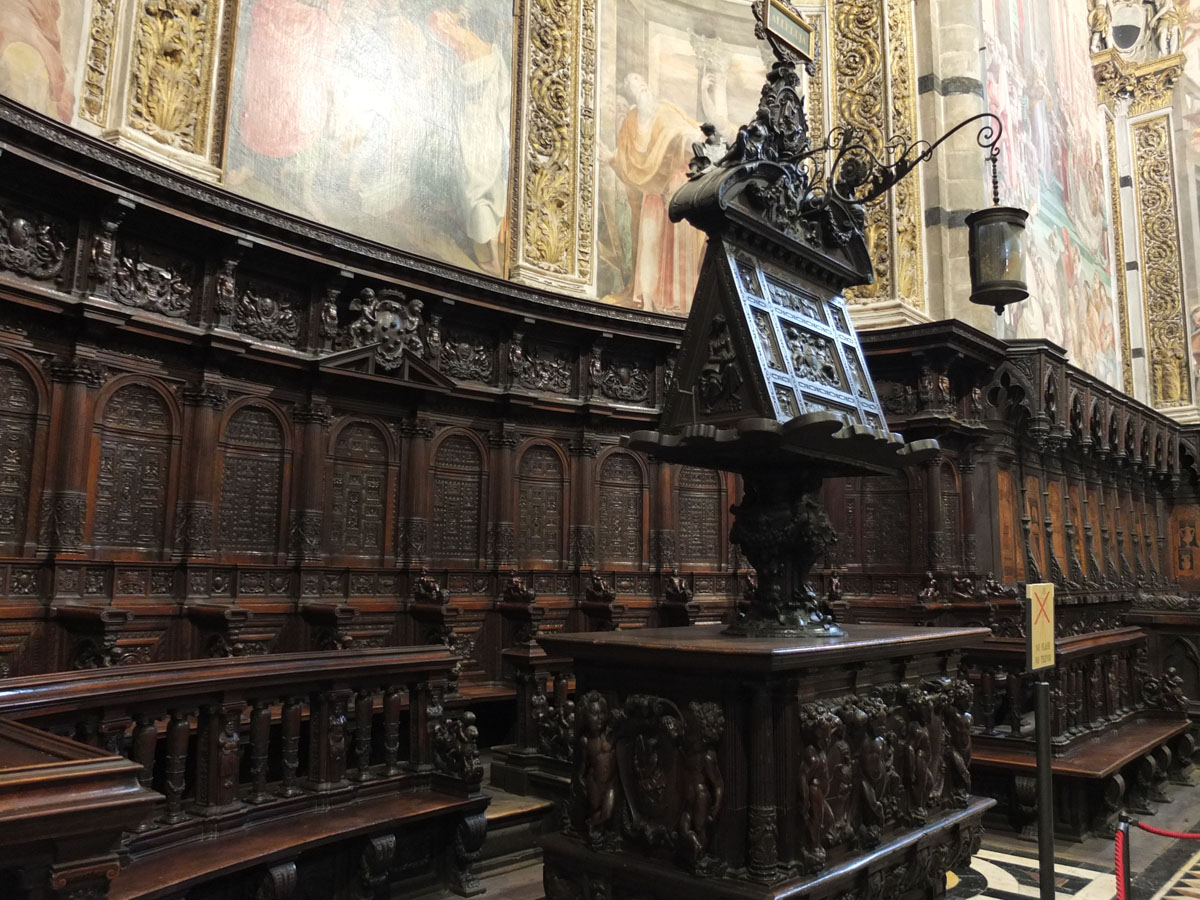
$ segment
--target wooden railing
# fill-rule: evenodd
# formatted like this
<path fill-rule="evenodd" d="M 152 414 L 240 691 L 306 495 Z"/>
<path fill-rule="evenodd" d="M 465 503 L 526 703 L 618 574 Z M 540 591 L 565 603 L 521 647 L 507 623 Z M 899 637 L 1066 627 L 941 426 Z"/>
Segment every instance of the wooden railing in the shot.
<path fill-rule="evenodd" d="M 279 655 L 120 667 L 6 680 L 0 687 L 0 717 L 82 742 L 137 764 L 137 780 L 158 802 L 126 836 L 123 850 L 135 861 L 196 838 L 234 834 L 267 821 L 321 813 L 333 807 L 404 792 L 423 791 L 447 797 L 447 808 L 466 824 L 459 831 L 451 886 L 468 891 L 475 881 L 469 867 L 482 842 L 485 799 L 479 791 L 482 776 L 472 712 L 449 715 L 443 709 L 447 678 L 458 660 L 446 647 L 424 647 Z"/>

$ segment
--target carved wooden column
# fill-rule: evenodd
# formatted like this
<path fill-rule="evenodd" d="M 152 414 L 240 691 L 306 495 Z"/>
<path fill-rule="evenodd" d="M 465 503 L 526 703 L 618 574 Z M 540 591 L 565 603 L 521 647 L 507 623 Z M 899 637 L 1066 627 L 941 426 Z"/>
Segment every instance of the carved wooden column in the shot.
<path fill-rule="evenodd" d="M 308 766 L 310 787 L 317 792 L 335 791 L 346 786 L 347 754 L 351 729 L 347 719 L 349 704 L 353 692 L 347 689 L 317 692 L 310 699 L 310 736 Z"/>
<path fill-rule="evenodd" d="M 194 810 L 201 815 L 210 816 L 219 815 L 239 807 L 238 790 L 240 782 L 240 718 L 246 704 L 239 698 L 201 707 L 198 726 L 198 758 Z"/>
<path fill-rule="evenodd" d="M 402 423 L 403 505 L 404 515 L 400 517 L 396 543 L 396 564 L 405 568 L 418 569 L 429 563 L 427 539 L 431 491 L 429 458 L 429 445 L 434 433 L 433 425 L 424 415 Z"/>
<path fill-rule="evenodd" d="M 595 565 L 596 555 L 595 462 L 599 447 L 593 436 L 586 433 L 569 445 L 573 469 L 571 476 L 571 522 L 568 538 L 568 564 L 576 570 L 589 570 Z"/>
<path fill-rule="evenodd" d="M 321 558 L 324 505 L 323 489 L 325 476 L 325 460 L 327 452 L 328 428 L 331 421 L 331 409 L 322 399 L 313 397 L 307 404 L 296 409 L 293 416 L 299 430 L 300 462 L 298 467 L 297 494 L 290 517 L 291 553 L 296 562 L 319 562 Z"/>
<path fill-rule="evenodd" d="M 183 445 L 187 453 L 185 494 L 176 504 L 176 524 L 175 553 L 181 557 L 194 558 L 210 557 L 213 552 L 213 514 L 218 486 L 216 482 L 219 412 L 226 404 L 227 394 L 222 386 L 205 380 L 196 385 L 185 388 L 182 393 L 185 410 Z"/>
<path fill-rule="evenodd" d="M 48 445 L 57 448 L 57 453 L 50 458 L 39 514 L 39 552 L 53 552 L 61 557 L 83 553 L 87 507 L 88 449 L 95 406 L 95 392 L 105 381 L 104 369 L 92 360 L 75 357 L 52 362 L 50 370 L 54 391 L 51 408 L 58 413 L 51 421 Z"/>
<path fill-rule="evenodd" d="M 667 463 L 656 459 L 651 462 L 654 487 L 651 494 L 652 520 L 650 539 L 651 564 L 661 573 L 674 573 L 676 566 L 676 535 L 673 522 L 675 499 L 672 487 L 671 466 Z"/>
<path fill-rule="evenodd" d="M 927 550 L 928 567 L 935 571 L 943 571 L 947 568 L 948 558 L 948 538 L 946 534 L 942 503 L 942 483 L 941 474 L 942 458 L 940 454 L 928 460 L 922 466 L 926 491 L 926 508 L 928 535 Z"/>
<path fill-rule="evenodd" d="M 961 454 L 958 460 L 961 487 L 960 496 L 962 515 L 963 564 L 966 571 L 972 575 L 978 574 L 978 545 L 976 531 L 975 508 L 974 502 L 976 486 L 974 476 L 976 468 L 971 449 L 967 447 Z"/>
<path fill-rule="evenodd" d="M 748 837 L 747 858 L 750 875 L 754 880 L 769 883 L 776 879 L 778 860 L 778 828 L 775 798 L 777 790 L 775 765 L 774 704 L 770 684 L 753 684 L 749 686 L 750 698 L 750 713 L 748 725 L 750 732 L 750 759 L 755 760 L 750 774 L 748 797 Z"/>
<path fill-rule="evenodd" d="M 512 425 L 501 422 L 489 436 L 489 444 L 491 448 L 491 484 L 492 492 L 487 544 L 487 557 L 490 565 L 497 570 L 510 569 L 516 565 L 514 498 L 515 469 L 514 464 L 514 451 L 520 439 L 519 435 Z"/>

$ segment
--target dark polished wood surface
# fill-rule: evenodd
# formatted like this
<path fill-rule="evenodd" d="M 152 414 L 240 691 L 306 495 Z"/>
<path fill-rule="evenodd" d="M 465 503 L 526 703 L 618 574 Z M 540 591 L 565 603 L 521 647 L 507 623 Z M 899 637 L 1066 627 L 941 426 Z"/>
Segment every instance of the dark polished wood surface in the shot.
<path fill-rule="evenodd" d="M 771 639 L 723 635 L 723 626 L 698 626 L 598 633 L 545 635 L 538 639 L 550 654 L 572 657 L 577 661 L 617 660 L 632 666 L 660 667 L 664 666 L 711 667 L 715 669 L 766 672 L 784 672 L 831 664 L 902 658 L 920 654 L 965 650 L 990 637 L 990 631 L 980 628 L 916 628 L 896 626 L 848 625 L 843 636 Z"/>

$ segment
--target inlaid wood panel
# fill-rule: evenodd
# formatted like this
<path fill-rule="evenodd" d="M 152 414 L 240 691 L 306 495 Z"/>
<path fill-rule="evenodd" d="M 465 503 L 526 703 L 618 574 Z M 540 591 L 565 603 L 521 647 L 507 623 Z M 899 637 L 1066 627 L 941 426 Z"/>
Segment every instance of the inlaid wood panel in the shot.
<path fill-rule="evenodd" d="M 720 534 L 722 506 L 719 477 L 715 471 L 685 466 L 681 468 L 678 475 L 679 557 L 681 564 L 704 565 L 714 565 L 720 558 L 721 538 Z"/>
<path fill-rule="evenodd" d="M 92 543 L 99 546 L 155 550 L 163 545 L 170 461 L 171 416 L 163 397 L 147 385 L 132 384 L 116 390 L 105 406 L 101 417 L 99 459 L 96 477 Z"/>
<path fill-rule="evenodd" d="M 548 445 L 534 444 L 522 454 L 519 466 L 518 515 L 517 523 L 519 555 L 522 565 L 559 564 L 562 555 L 564 503 L 564 473 L 561 459 Z"/>
<path fill-rule="evenodd" d="M 225 429 L 222 483 L 218 521 L 217 549 L 226 552 L 274 553 L 277 549 L 284 471 L 284 436 L 280 423 L 273 412 L 261 406 L 246 406 L 234 413 Z"/>
<path fill-rule="evenodd" d="M 14 544 L 24 540 L 28 511 L 28 503 L 36 425 L 35 419 L 38 411 L 36 389 L 29 377 L 20 367 L 10 362 L 0 360 L 0 544 Z"/>
<path fill-rule="evenodd" d="M 327 548 L 332 555 L 377 556 L 383 552 L 386 516 L 388 445 L 379 427 L 365 422 L 354 422 L 341 429 L 334 444 L 331 476 L 328 482 L 326 506 L 328 523 Z"/>
<path fill-rule="evenodd" d="M 477 564 L 479 556 L 482 511 L 481 502 L 483 491 L 483 460 L 479 447 L 466 435 L 456 434 L 446 438 L 437 449 L 433 469 L 431 532 L 431 557 L 436 564 Z"/>
<path fill-rule="evenodd" d="M 907 567 L 912 559 L 912 509 L 907 478 L 903 474 L 863 480 L 863 553 L 866 564 L 870 567 L 886 568 Z"/>
<path fill-rule="evenodd" d="M 643 512 L 644 487 L 641 468 L 631 454 L 615 453 L 603 459 L 598 476 L 599 512 L 598 547 L 601 565 L 640 565 L 642 558 L 644 519 Z"/>
<path fill-rule="evenodd" d="M 1009 471 L 1001 469 L 997 474 L 998 483 L 997 488 L 1000 523 L 1001 556 L 1004 581 L 1009 584 L 1024 579 L 1024 562 L 1021 547 L 1019 520 L 1019 505 L 1013 477 Z"/>

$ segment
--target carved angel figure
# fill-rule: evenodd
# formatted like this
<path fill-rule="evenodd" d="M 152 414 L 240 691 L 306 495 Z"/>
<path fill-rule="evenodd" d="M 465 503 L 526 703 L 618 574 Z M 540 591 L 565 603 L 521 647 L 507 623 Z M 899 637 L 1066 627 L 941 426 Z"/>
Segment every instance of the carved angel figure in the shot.
<path fill-rule="evenodd" d="M 606 698 L 594 691 L 585 695 L 580 702 L 583 725 L 581 730 L 577 755 L 579 761 L 578 778 L 582 786 L 586 803 L 585 826 L 589 840 L 596 841 L 611 819 L 615 808 L 617 768 L 613 735 L 613 723 Z"/>
<path fill-rule="evenodd" d="M 960 601 L 964 601 L 972 599 L 975 593 L 973 580 L 968 576 L 962 576 L 956 569 L 952 573 L 952 592 L 954 597 Z"/>
<path fill-rule="evenodd" d="M 918 594 L 918 599 L 925 603 L 932 603 L 940 600 L 940 588 L 936 578 L 931 571 L 927 571 L 921 588 Z"/>
<path fill-rule="evenodd" d="M 692 143 L 693 158 L 689 164 L 689 178 L 695 178 L 700 176 L 724 158 L 728 151 L 728 145 L 716 126 L 710 123 L 703 123 L 700 128 L 705 140 Z"/>
<path fill-rule="evenodd" d="M 951 690 L 950 702 L 945 709 L 946 722 L 949 739 L 946 748 L 947 774 L 950 786 L 950 796 L 956 806 L 964 808 L 968 805 L 971 786 L 970 764 L 971 760 L 971 731 L 973 719 L 970 711 L 973 699 L 973 690 L 968 682 L 960 682 L 955 684 Z"/>
<path fill-rule="evenodd" d="M 834 814 L 830 802 L 833 778 L 828 755 L 833 740 L 834 726 L 831 715 L 817 704 L 804 707 L 800 715 L 803 741 L 800 778 L 800 806 L 803 811 L 802 852 L 805 868 L 809 871 L 818 871 L 826 860 L 826 849 L 834 840 Z"/>
<path fill-rule="evenodd" d="M 711 838 L 711 829 L 722 809 L 724 793 L 724 781 L 719 768 L 716 747 L 724 730 L 724 717 L 718 704 L 692 701 L 684 714 L 683 757 L 683 793 L 678 832 L 684 843 L 684 851 L 693 865 L 698 865 L 708 850 Z"/>

